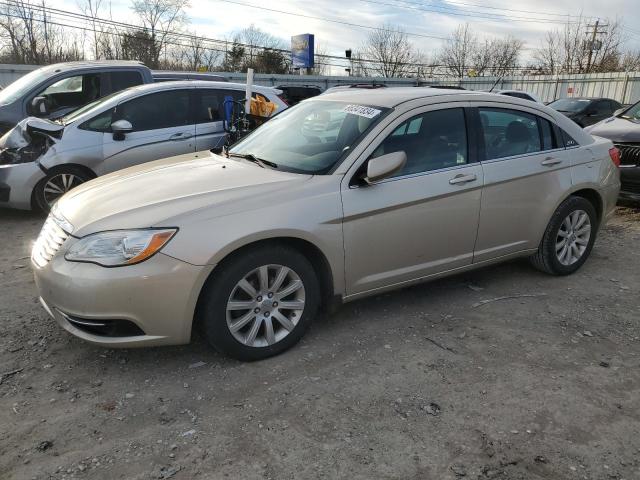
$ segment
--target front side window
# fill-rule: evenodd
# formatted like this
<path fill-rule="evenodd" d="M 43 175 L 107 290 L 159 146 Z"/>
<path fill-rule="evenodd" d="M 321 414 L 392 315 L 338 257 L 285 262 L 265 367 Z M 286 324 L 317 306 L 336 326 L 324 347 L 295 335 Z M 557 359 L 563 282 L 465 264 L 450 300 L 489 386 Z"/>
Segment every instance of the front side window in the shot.
<path fill-rule="evenodd" d="M 538 152 L 542 150 L 541 145 L 541 138 L 536 115 L 514 110 L 494 108 L 480 108 L 479 110 L 483 132 L 486 156 L 487 160 L 502 158 Z"/>
<path fill-rule="evenodd" d="M 389 109 L 377 106 L 353 104 L 337 101 L 312 100 L 298 105 L 294 108 L 288 109 L 271 119 L 235 145 L 229 151 L 230 155 L 251 155 L 275 164 L 282 169 L 302 173 L 326 174 L 384 115 Z"/>
<path fill-rule="evenodd" d="M 189 90 L 169 90 L 141 96 L 123 103 L 116 107 L 113 117 L 113 121 L 124 119 L 131 123 L 134 131 L 144 131 L 183 126 L 191 124 L 189 109 L 189 100 L 190 94 Z"/>
<path fill-rule="evenodd" d="M 407 157 L 407 161 L 403 169 L 394 175 L 395 177 L 425 172 L 462 165 L 468 162 L 466 129 L 464 112 L 462 108 L 454 108 L 432 111 L 418 115 L 404 122 L 389 135 L 375 150 L 371 158 L 399 151 L 404 151 Z"/>
<path fill-rule="evenodd" d="M 92 73 L 90 74 L 78 75 L 61 79 L 50 85 L 35 96 L 45 97 L 50 111 L 53 112 L 60 109 L 71 107 L 79 107 L 99 99 L 101 95 L 101 83 L 100 74 Z"/>

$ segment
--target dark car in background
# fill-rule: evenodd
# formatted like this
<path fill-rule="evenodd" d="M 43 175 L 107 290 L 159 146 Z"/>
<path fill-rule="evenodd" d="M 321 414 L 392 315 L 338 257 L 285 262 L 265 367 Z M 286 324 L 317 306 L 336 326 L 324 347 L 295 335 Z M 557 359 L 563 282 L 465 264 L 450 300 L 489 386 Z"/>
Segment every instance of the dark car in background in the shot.
<path fill-rule="evenodd" d="M 575 97 L 573 98 L 564 98 L 556 100 L 548 104 L 548 106 L 562 113 L 583 128 L 592 125 L 612 116 L 616 110 L 620 109 L 623 105 L 615 100 L 607 98 L 597 98 Z"/>
<path fill-rule="evenodd" d="M 636 202 L 640 202 L 640 101 L 614 116 L 585 129 L 589 134 L 610 139 L 619 150 L 621 155 L 620 167 L 621 185 L 620 199 Z"/>
<path fill-rule="evenodd" d="M 275 87 L 283 92 L 281 97 L 290 107 L 308 98 L 320 95 L 322 93 L 322 89 L 315 85 L 280 85 Z"/>
<path fill-rule="evenodd" d="M 128 61 L 92 61 L 90 62 L 73 62 L 54 64 L 36 69 L 7 85 L 0 93 L 0 135 L 11 129 L 24 118 L 32 116 L 48 119 L 59 118 L 87 104 L 105 96 L 132 86 L 147 83 L 153 83 L 153 78 L 150 70 L 140 62 Z"/>

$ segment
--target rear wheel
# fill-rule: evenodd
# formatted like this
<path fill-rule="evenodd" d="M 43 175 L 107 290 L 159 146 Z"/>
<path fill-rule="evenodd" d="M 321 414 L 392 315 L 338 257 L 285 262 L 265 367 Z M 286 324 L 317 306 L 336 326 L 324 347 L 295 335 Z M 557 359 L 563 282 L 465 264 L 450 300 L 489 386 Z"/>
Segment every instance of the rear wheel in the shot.
<path fill-rule="evenodd" d="M 48 212 L 55 202 L 63 195 L 69 191 L 92 178 L 88 173 L 78 168 L 70 167 L 63 167 L 50 171 L 36 186 L 33 194 L 35 207 L 44 212 Z"/>
<path fill-rule="evenodd" d="M 308 260 L 297 251 L 289 248 L 268 246 L 254 249 L 236 256 L 214 273 L 214 277 L 205 288 L 199 315 L 207 340 L 219 351 L 240 360 L 249 361 L 262 359 L 281 353 L 299 341 L 316 315 L 320 298 L 319 285 L 314 269 Z"/>
<path fill-rule="evenodd" d="M 579 269 L 588 257 L 594 244 L 598 225 L 597 215 L 594 206 L 587 200 L 581 197 L 569 197 L 558 208 L 550 220 L 537 252 L 531 258 L 532 264 L 541 271 L 556 275 L 568 275 Z"/>

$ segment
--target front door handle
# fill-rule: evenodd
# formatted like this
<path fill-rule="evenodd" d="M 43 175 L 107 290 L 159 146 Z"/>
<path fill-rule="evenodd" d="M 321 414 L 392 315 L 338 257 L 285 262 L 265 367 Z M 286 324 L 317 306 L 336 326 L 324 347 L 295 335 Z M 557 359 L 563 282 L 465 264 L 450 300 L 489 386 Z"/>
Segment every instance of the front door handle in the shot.
<path fill-rule="evenodd" d="M 477 176 L 474 174 L 468 175 L 461 174 L 457 175 L 453 178 L 449 180 L 450 185 L 463 184 L 477 180 Z"/>
<path fill-rule="evenodd" d="M 169 140 L 174 141 L 186 140 L 192 137 L 192 134 L 183 132 L 179 133 L 176 133 L 169 137 Z"/>
<path fill-rule="evenodd" d="M 562 163 L 562 161 L 563 160 L 552 157 L 546 157 L 541 163 L 541 165 L 546 166 L 553 166 Z"/>

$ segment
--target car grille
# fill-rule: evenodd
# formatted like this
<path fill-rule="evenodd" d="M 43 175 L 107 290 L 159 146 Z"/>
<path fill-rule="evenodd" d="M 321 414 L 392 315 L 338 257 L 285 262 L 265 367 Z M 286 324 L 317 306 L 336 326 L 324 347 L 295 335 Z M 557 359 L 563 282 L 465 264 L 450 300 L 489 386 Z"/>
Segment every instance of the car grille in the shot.
<path fill-rule="evenodd" d="M 57 225 L 52 216 L 50 215 L 45 222 L 32 250 L 32 259 L 35 264 L 41 268 L 48 264 L 68 237 L 69 235 Z"/>
<path fill-rule="evenodd" d="M 625 166 L 630 167 L 636 166 L 640 164 L 640 144 L 630 144 L 616 143 L 615 146 L 620 150 L 621 156 L 621 166 Z"/>

